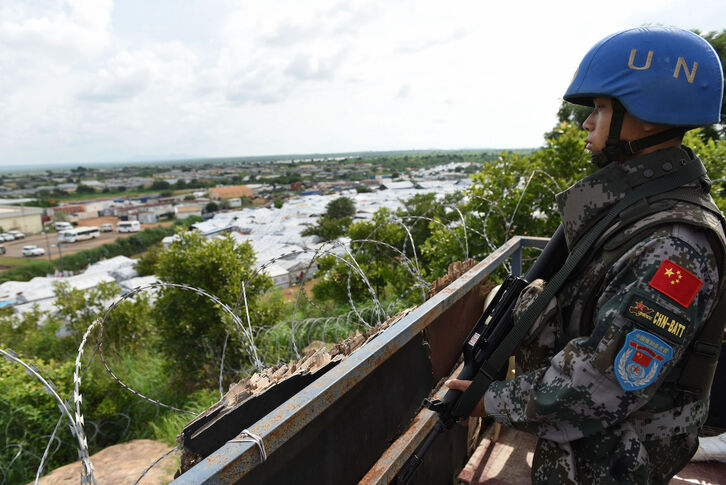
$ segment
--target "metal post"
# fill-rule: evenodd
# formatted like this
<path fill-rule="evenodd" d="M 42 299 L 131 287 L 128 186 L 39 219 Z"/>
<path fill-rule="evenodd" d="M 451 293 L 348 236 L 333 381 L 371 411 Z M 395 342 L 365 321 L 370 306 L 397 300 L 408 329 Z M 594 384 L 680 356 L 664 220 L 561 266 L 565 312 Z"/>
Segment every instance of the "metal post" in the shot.
<path fill-rule="evenodd" d="M 51 261 L 51 247 L 49 243 L 47 231 L 43 231 L 44 236 L 45 234 L 46 245 L 48 252 L 48 259 L 50 263 Z"/>
<path fill-rule="evenodd" d="M 64 274 L 64 270 L 62 256 L 62 252 L 61 248 L 62 244 L 61 241 L 58 241 L 57 243 L 58 253 L 59 251 L 60 269 L 62 274 Z"/>
<path fill-rule="evenodd" d="M 522 246 L 519 246 L 517 250 L 513 253 L 511 257 L 512 273 L 513 276 L 517 277 L 521 276 L 522 272 Z"/>

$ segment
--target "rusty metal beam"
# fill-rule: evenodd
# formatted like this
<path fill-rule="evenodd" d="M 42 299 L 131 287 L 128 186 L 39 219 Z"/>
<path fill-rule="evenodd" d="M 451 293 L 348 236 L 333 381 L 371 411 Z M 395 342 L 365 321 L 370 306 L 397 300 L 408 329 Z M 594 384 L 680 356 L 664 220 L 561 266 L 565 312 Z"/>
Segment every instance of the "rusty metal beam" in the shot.
<path fill-rule="evenodd" d="M 330 371 L 305 388 L 250 427 L 249 431 L 261 437 L 269 457 L 292 437 L 319 416 L 334 402 L 351 389 L 425 328 L 435 319 L 482 282 L 485 277 L 524 246 L 544 247 L 549 239 L 515 236 L 446 288 L 385 330 Z M 260 463 L 261 455 L 256 445 L 248 442 L 228 442 L 171 483 L 178 485 L 235 483 Z"/>

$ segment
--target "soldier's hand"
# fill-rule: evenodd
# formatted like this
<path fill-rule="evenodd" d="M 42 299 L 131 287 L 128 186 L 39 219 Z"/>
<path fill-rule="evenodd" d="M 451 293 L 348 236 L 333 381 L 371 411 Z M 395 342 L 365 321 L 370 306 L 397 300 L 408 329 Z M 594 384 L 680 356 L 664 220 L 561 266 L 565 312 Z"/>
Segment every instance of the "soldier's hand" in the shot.
<path fill-rule="evenodd" d="M 472 381 L 466 380 L 451 379 L 446 381 L 444 385 L 451 389 L 458 390 L 463 392 L 469 387 Z M 484 406 L 484 397 L 482 396 L 481 400 L 477 404 L 472 411 L 471 416 L 486 417 L 486 412 Z"/>

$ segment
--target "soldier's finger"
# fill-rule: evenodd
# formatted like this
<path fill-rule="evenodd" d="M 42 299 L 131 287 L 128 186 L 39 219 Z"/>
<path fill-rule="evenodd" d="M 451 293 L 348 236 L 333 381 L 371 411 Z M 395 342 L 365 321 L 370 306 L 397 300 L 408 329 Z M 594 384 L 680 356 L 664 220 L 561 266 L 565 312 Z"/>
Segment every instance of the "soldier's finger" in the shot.
<path fill-rule="evenodd" d="M 471 385 L 471 381 L 466 380 L 450 379 L 445 382 L 445 386 L 451 389 L 462 391 L 464 391 Z"/>

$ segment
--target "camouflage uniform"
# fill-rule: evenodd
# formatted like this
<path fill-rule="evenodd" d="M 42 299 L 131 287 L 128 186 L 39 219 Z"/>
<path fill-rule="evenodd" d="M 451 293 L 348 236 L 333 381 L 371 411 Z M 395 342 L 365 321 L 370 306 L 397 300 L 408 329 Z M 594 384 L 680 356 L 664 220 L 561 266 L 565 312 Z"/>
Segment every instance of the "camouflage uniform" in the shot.
<path fill-rule="evenodd" d="M 715 205 L 708 194 L 709 182 L 703 179 L 686 190 L 691 196 L 667 196 L 622 215 L 596 244 L 591 257 L 552 300 L 532 328 L 517 354 L 518 372 L 513 380 L 494 382 L 485 394 L 485 408 L 490 416 L 502 424 L 540 436 L 533 463 L 532 483 L 665 483 L 689 461 L 697 446 L 697 431 L 707 418 L 708 400 L 698 400 L 675 385 L 672 379 L 700 324 L 706 320 L 716 304 L 719 282 L 719 265 L 724 236 Z M 672 170 L 693 155 L 688 148 L 667 148 L 624 163 L 612 163 L 556 196 L 570 249 L 595 221 L 634 186 Z M 626 337 L 633 330 L 653 336 L 659 335 L 672 351 L 672 358 L 661 365 L 646 387 L 626 391 L 615 374 L 624 375 L 618 359 L 627 346 Z M 665 258 L 690 273 L 703 283 L 687 306 L 648 285 Z M 670 337 L 642 319 L 633 318 L 634 297 L 685 326 Z M 544 286 L 539 280 L 523 291 L 514 313 L 515 320 Z M 701 205 L 691 203 L 700 197 Z"/>

